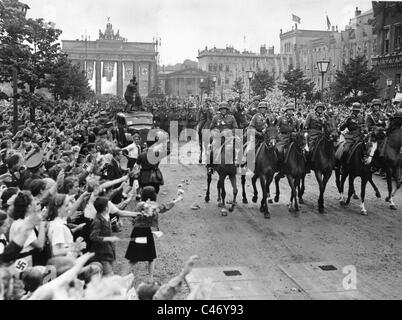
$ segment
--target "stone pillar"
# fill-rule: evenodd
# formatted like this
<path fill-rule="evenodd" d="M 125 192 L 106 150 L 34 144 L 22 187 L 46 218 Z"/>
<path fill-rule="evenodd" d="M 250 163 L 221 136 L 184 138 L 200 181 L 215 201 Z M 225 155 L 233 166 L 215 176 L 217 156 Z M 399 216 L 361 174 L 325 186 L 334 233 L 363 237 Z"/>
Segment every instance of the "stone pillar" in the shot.
<path fill-rule="evenodd" d="M 96 91 L 95 89 L 96 94 L 101 94 L 101 75 L 102 77 L 101 71 L 102 73 L 101 66 L 101 62 L 100 60 L 96 60 L 96 74 L 95 85 Z"/>
<path fill-rule="evenodd" d="M 153 74 L 153 68 L 152 63 L 149 63 L 148 66 L 148 96 L 153 88 L 153 84 L 154 85 L 152 82 Z"/>
<path fill-rule="evenodd" d="M 123 97 L 123 74 L 122 61 L 120 60 L 118 61 L 117 62 L 117 83 L 116 88 L 117 86 L 117 96 L 119 97 Z"/>

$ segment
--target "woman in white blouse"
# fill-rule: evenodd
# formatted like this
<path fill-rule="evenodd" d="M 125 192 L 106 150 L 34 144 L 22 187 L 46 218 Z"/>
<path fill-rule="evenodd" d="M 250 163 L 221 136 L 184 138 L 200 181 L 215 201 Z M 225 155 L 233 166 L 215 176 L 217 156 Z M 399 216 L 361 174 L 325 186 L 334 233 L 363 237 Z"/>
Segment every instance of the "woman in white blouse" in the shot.
<path fill-rule="evenodd" d="M 67 218 L 72 214 L 71 210 L 75 200 L 74 196 L 70 196 L 65 194 L 56 194 L 50 201 L 48 208 L 48 219 L 49 223 L 48 230 L 48 238 L 51 246 L 52 256 L 71 256 L 76 257 L 80 255 L 80 253 L 86 246 L 85 242 L 82 241 L 82 238 L 78 238 L 74 243 L 73 235 L 67 224 Z"/>

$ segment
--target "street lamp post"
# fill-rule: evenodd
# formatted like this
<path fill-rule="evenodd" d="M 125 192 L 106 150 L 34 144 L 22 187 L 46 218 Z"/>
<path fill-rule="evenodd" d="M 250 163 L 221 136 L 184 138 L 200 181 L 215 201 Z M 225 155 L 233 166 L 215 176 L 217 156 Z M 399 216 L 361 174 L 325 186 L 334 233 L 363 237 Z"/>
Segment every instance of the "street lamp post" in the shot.
<path fill-rule="evenodd" d="M 214 85 L 213 97 L 215 100 L 215 91 L 216 87 L 217 77 L 215 76 L 213 76 L 212 81 Z"/>
<path fill-rule="evenodd" d="M 249 100 L 251 100 L 251 81 L 254 75 L 254 71 L 250 71 L 252 70 L 248 71 L 247 72 L 247 73 L 249 81 Z"/>
<path fill-rule="evenodd" d="M 202 106 L 203 92 L 203 88 L 204 80 L 202 77 L 200 80 L 201 97 L 200 103 Z"/>
<path fill-rule="evenodd" d="M 386 81 L 387 85 L 388 97 L 390 101 L 391 99 L 391 95 L 392 97 L 391 92 L 392 81 L 391 79 L 387 79 Z"/>
<path fill-rule="evenodd" d="M 324 91 L 324 76 L 328 69 L 330 62 L 327 60 L 318 60 L 317 63 L 318 69 L 321 74 L 322 78 L 321 85 L 321 99 L 322 101 L 324 100 L 323 93 L 324 95 L 323 89 Z"/>

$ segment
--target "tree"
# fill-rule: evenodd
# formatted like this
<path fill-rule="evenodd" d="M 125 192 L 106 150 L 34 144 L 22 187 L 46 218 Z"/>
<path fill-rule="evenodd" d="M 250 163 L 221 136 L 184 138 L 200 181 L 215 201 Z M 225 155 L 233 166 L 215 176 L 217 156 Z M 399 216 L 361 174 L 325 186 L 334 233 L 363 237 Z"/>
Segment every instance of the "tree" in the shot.
<path fill-rule="evenodd" d="M 28 34 L 26 24 L 26 19 L 19 6 L 17 0 L 4 0 L 0 2 L 0 78 L 0 82 L 11 82 L 12 80 L 13 69 L 17 70 L 18 75 L 22 75 L 29 70 L 29 64 L 31 49 L 27 42 Z M 22 89 L 24 83 L 19 82 L 18 84 Z"/>
<path fill-rule="evenodd" d="M 240 77 L 238 77 L 234 82 L 232 89 L 232 91 L 238 94 L 241 99 L 241 95 L 245 92 L 244 89 L 244 82 L 242 78 Z"/>
<path fill-rule="evenodd" d="M 279 84 L 280 89 L 286 97 L 290 98 L 295 101 L 295 107 L 297 103 L 297 99 L 303 98 L 303 94 L 307 97 L 312 97 L 313 95 L 314 84 L 310 79 L 305 79 L 302 71 L 298 68 L 287 71 L 284 75 L 285 81 Z"/>
<path fill-rule="evenodd" d="M 85 72 L 80 69 L 79 65 L 73 64 L 66 54 L 61 54 L 57 59 L 52 74 L 49 75 L 46 81 L 46 85 L 54 96 L 55 100 L 74 98 L 72 99 L 80 100 L 85 99 L 91 95 L 91 91 L 89 87 L 88 81 L 85 75 Z"/>
<path fill-rule="evenodd" d="M 209 96 L 213 90 L 214 85 L 212 80 L 208 75 L 207 79 L 204 79 L 204 83 L 203 81 L 200 85 L 200 89 L 201 89 L 203 93 L 207 94 Z"/>
<path fill-rule="evenodd" d="M 272 91 L 275 85 L 275 81 L 273 77 L 269 74 L 268 70 L 264 70 L 256 73 L 250 85 L 252 90 L 255 94 L 261 96 L 262 98 L 266 98 L 267 92 Z"/>
<path fill-rule="evenodd" d="M 379 78 L 378 74 L 373 70 L 368 68 L 368 62 L 364 56 L 359 56 L 354 59 L 351 59 L 349 63 L 344 65 L 342 70 L 336 72 L 336 80 L 331 86 L 331 96 L 335 102 L 341 102 L 352 103 L 357 101 L 365 103 L 370 101 L 378 95 L 378 90 L 376 83 Z"/>

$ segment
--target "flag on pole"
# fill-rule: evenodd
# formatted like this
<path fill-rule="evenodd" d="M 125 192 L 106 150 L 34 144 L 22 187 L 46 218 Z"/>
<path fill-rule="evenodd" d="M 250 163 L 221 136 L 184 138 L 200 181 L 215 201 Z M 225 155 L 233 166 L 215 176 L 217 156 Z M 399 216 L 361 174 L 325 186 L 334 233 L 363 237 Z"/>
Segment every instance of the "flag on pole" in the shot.
<path fill-rule="evenodd" d="M 327 21 L 327 26 L 329 31 L 331 27 L 331 23 L 327 15 L 326 17 Z"/>
<path fill-rule="evenodd" d="M 293 21 L 299 24 L 301 23 L 301 21 L 300 17 L 296 16 L 297 15 L 292 14 L 292 21 Z"/>

